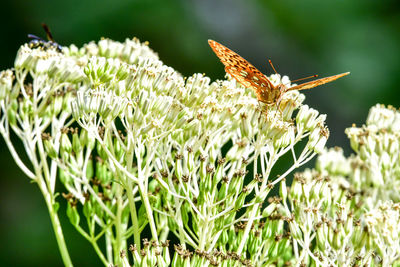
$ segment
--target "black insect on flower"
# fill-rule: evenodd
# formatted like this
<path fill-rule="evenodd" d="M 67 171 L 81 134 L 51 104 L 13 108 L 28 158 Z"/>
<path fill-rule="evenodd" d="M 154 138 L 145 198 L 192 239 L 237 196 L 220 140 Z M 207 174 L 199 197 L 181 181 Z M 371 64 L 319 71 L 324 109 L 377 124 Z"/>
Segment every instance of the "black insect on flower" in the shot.
<path fill-rule="evenodd" d="M 62 52 L 62 46 L 56 42 L 55 42 L 50 30 L 48 26 L 44 23 L 42 23 L 42 26 L 46 33 L 46 34 L 48 41 L 47 41 L 42 38 L 32 34 L 28 34 L 28 38 L 33 39 L 29 42 L 29 46 L 32 48 L 36 48 L 40 47 L 44 49 L 48 49 L 53 48 L 57 50 L 58 52 Z"/>

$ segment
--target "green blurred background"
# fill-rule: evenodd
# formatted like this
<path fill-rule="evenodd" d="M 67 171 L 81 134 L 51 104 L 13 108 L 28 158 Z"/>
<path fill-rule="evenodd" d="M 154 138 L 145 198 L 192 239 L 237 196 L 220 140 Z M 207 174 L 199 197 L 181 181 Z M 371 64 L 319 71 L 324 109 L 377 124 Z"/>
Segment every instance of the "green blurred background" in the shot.
<path fill-rule="evenodd" d="M 43 21 L 50 26 L 54 37 L 61 45 L 75 44 L 79 46 L 92 40 L 98 40 L 103 36 L 119 41 L 136 36 L 142 41 L 150 41 L 150 47 L 158 53 L 162 61 L 187 76 L 196 72 L 205 73 L 213 79 L 223 78 L 225 73 L 222 65 L 208 46 L 207 39 L 215 39 L 237 52 L 268 75 L 273 71 L 267 67 L 267 59 L 272 59 L 279 73 L 288 75 L 293 79 L 315 74 L 326 76 L 348 71 L 352 74 L 330 84 L 305 92 L 307 97 L 305 103 L 328 115 L 327 121 L 331 134 L 328 146 L 343 146 L 347 155 L 351 153 L 344 129 L 354 123 L 360 125 L 365 121 L 369 107 L 377 103 L 390 104 L 399 108 L 400 54 L 400 10 L 396 1 L 383 0 L 379 1 L 365 0 L 342 1 L 298 0 L 276 0 L 272 1 L 254 0 L 154 0 L 132 1 L 122 0 L 106 1 L 102 0 L 38 1 L 2 1 L 0 19 L 1 23 L 0 64 L 2 70 L 13 66 L 13 62 L 19 46 L 28 41 L 27 33 L 46 36 L 40 26 Z M 63 266 L 52 231 L 45 204 L 37 187 L 28 180 L 16 166 L 1 138 L 0 219 L 0 266 Z M 75 232 L 67 221 L 65 213 L 61 211 L 65 234 L 72 258 L 76 266 L 94 266 L 101 265 L 89 244 Z"/>

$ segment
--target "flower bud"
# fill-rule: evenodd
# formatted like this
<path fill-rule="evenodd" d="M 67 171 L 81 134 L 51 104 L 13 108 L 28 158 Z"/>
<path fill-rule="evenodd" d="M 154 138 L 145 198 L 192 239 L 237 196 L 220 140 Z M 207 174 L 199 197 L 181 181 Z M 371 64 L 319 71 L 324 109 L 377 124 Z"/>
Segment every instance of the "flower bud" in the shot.
<path fill-rule="evenodd" d="M 8 121 L 11 126 L 15 126 L 17 123 L 16 115 L 16 111 L 14 109 L 10 108 L 7 111 L 7 117 Z"/>
<path fill-rule="evenodd" d="M 264 209 L 262 213 L 262 217 L 267 218 L 276 210 L 277 206 L 278 205 L 274 202 L 271 203 Z"/>
<path fill-rule="evenodd" d="M 45 150 L 49 157 L 53 159 L 56 159 L 58 155 L 51 140 L 44 139 L 43 142 Z"/>
<path fill-rule="evenodd" d="M 61 135 L 60 146 L 60 152 L 62 153 L 66 152 L 66 153 L 70 154 L 72 150 L 72 145 L 70 140 L 67 134 L 67 132 L 63 132 Z"/>
<path fill-rule="evenodd" d="M 8 70 L 0 72 L 0 100 L 2 100 L 12 91 L 12 87 L 14 79 L 15 78 L 12 71 L 11 70 Z"/>
<path fill-rule="evenodd" d="M 303 236 L 302 238 L 302 232 L 297 223 L 298 222 L 291 221 L 293 222 L 289 222 L 289 227 L 290 231 L 292 234 L 293 238 L 298 240 L 302 240 Z"/>
<path fill-rule="evenodd" d="M 59 177 L 61 182 L 64 184 L 68 184 L 72 182 L 72 179 L 63 169 L 59 169 L 58 176 Z"/>
<path fill-rule="evenodd" d="M 286 203 L 288 191 L 286 186 L 286 182 L 284 178 L 280 183 L 279 194 L 282 199 L 282 202 L 285 203 Z"/>
<path fill-rule="evenodd" d="M 317 153 L 318 153 L 322 152 L 324 148 L 326 143 L 329 136 L 329 131 L 327 127 L 321 128 L 318 127 L 314 129 L 310 135 L 309 140 L 309 142 L 307 144 L 308 149 L 312 150 Z"/>
<path fill-rule="evenodd" d="M 296 117 L 296 121 L 299 126 L 300 130 L 313 130 L 317 122 L 316 119 L 318 115 L 318 111 L 308 107 L 308 105 L 302 105 L 300 108 L 298 113 Z"/>
<path fill-rule="evenodd" d="M 70 204 L 67 205 L 67 210 L 66 212 L 71 224 L 75 226 L 79 225 L 80 217 L 78 212 L 75 206 L 73 206 Z"/>

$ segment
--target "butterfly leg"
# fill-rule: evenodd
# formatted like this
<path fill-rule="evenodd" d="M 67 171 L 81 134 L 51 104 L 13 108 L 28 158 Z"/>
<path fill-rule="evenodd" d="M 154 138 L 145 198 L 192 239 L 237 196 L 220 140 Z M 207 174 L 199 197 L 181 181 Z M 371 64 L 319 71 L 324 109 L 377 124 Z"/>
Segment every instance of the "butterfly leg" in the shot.
<path fill-rule="evenodd" d="M 283 113 L 280 109 L 280 105 L 282 98 L 278 98 L 280 99 L 276 102 L 276 112 L 274 118 L 275 121 L 277 115 L 280 114 L 281 118 L 279 119 L 283 120 L 284 119 L 283 117 Z"/>
<path fill-rule="evenodd" d="M 261 101 L 258 101 L 259 111 L 260 109 L 260 114 L 258 120 L 259 125 L 260 123 L 262 114 L 262 110 Z"/>

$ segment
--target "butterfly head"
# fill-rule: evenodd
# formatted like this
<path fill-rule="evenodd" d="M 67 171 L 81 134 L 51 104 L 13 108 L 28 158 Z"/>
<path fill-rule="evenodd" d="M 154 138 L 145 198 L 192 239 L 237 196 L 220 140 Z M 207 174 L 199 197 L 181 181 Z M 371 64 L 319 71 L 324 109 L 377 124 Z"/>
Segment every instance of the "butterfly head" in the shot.
<path fill-rule="evenodd" d="M 275 104 L 279 102 L 279 101 L 282 97 L 287 91 L 290 86 L 290 82 L 287 76 L 283 76 L 282 79 L 279 74 L 273 74 L 269 77 L 265 76 L 265 79 L 269 82 L 267 86 L 267 88 L 261 88 L 261 90 L 256 90 L 256 92 L 258 96 L 259 101 L 263 102 L 268 105 Z"/>

